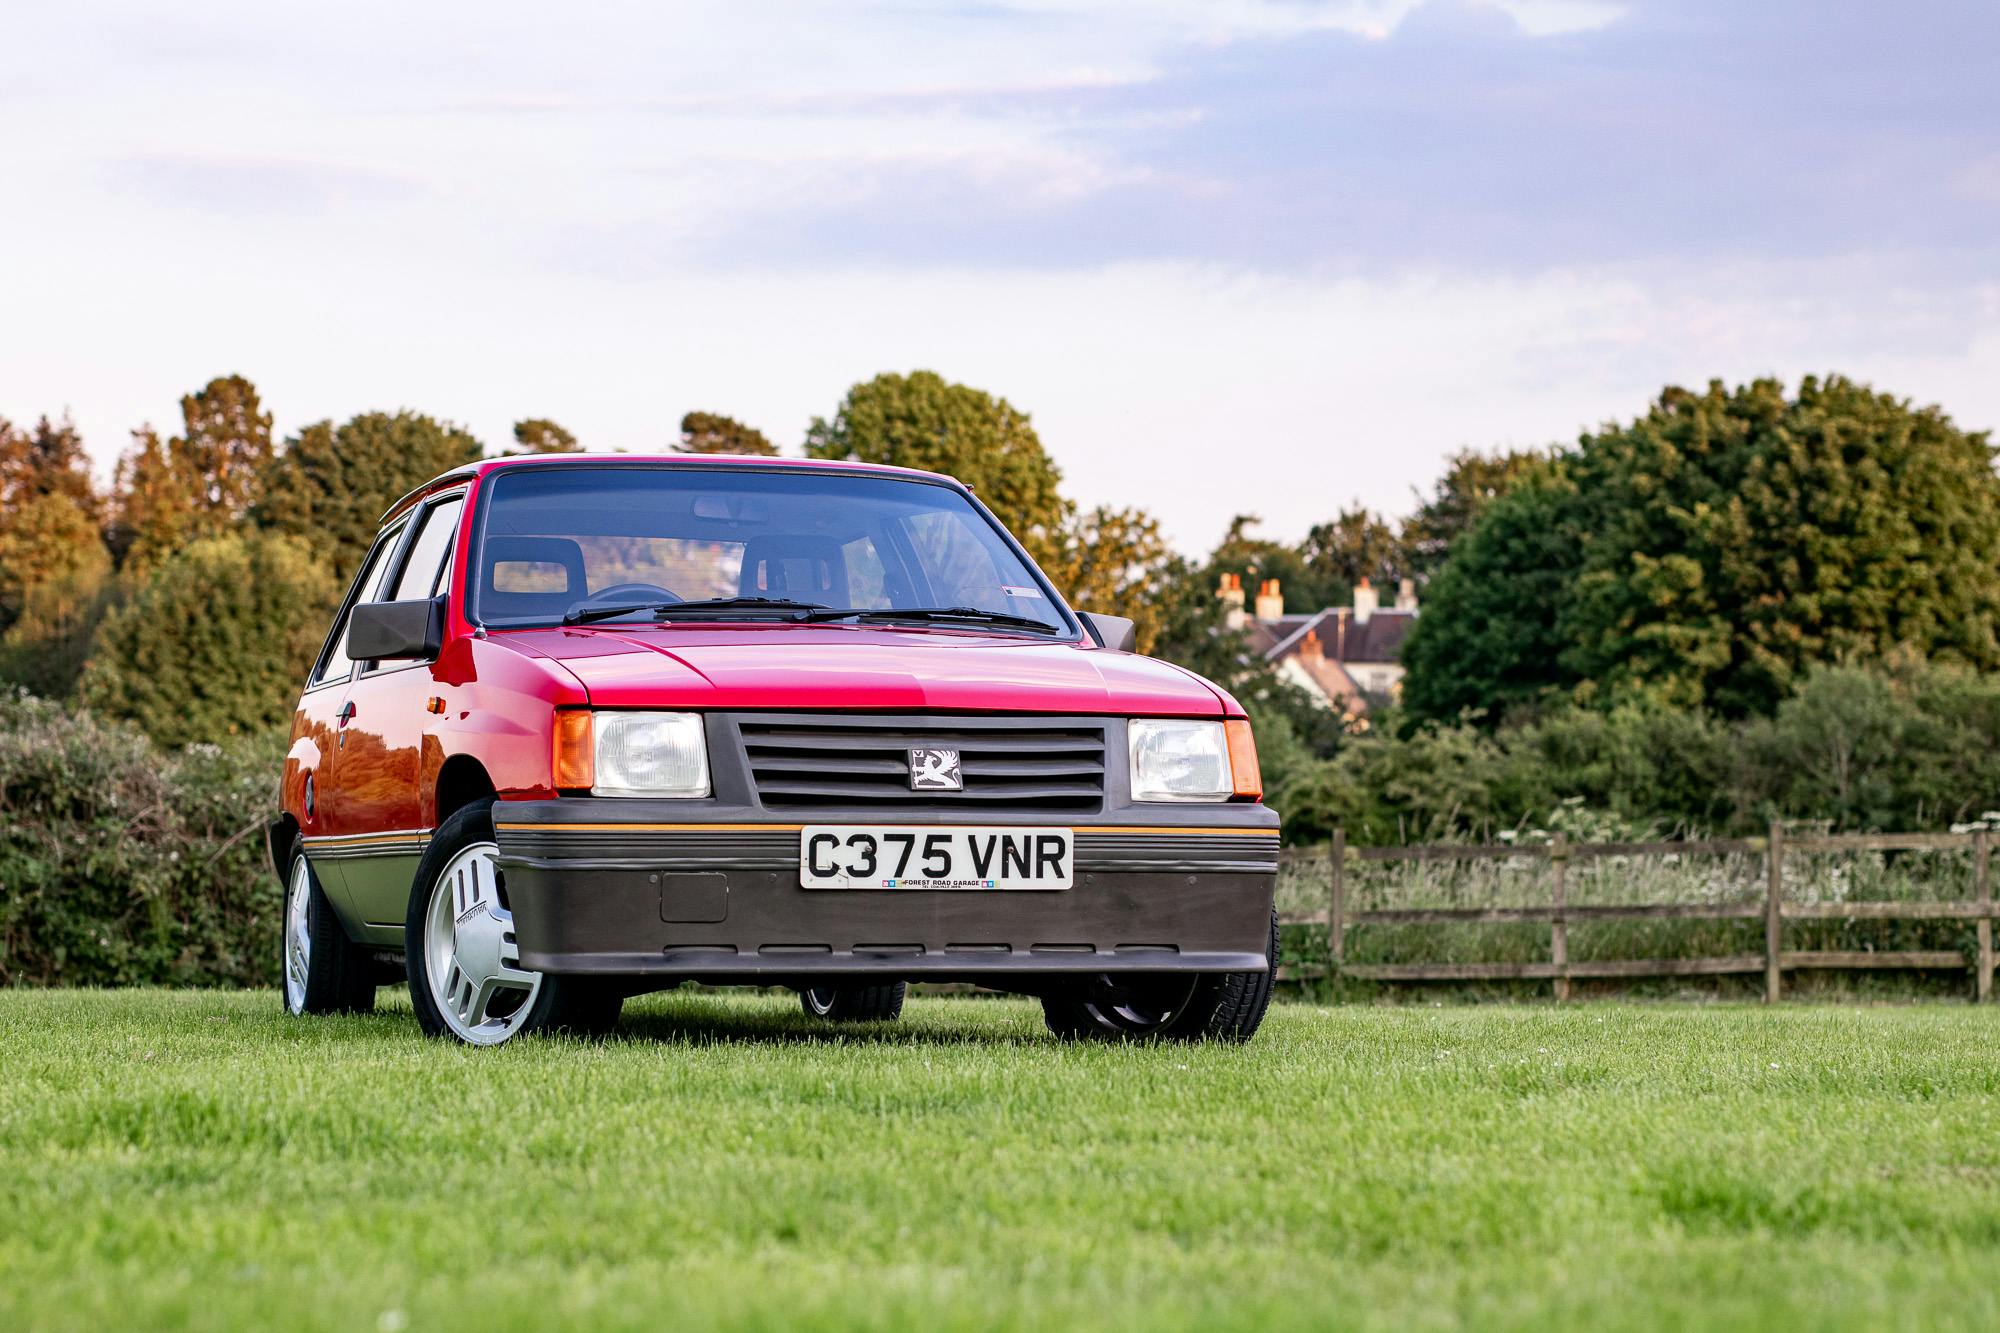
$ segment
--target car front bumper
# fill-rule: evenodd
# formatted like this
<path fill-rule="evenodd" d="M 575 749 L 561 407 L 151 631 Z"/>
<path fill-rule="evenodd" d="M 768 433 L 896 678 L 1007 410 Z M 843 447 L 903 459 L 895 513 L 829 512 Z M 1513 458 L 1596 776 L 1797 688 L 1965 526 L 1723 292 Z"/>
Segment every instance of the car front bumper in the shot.
<path fill-rule="evenodd" d="M 851 975 L 1017 983 L 1040 973 L 1265 971 L 1278 847 L 1277 817 L 1261 804 L 1178 807 L 1064 821 L 1076 834 L 1074 887 L 1058 891 L 805 890 L 799 885 L 799 824 L 745 811 L 742 818 L 690 819 L 685 803 L 566 798 L 499 803 L 493 811 L 502 873 L 524 967 L 543 972 L 778 983 Z M 1047 824 L 1048 819 L 913 817 L 897 814 L 894 824 Z"/>

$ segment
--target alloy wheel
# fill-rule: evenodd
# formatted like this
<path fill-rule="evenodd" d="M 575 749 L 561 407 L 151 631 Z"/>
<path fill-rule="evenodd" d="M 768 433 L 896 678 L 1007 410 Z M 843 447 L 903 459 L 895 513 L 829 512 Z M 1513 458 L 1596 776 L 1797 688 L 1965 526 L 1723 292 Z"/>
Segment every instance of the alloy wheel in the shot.
<path fill-rule="evenodd" d="M 295 856 L 287 889 L 284 941 L 284 973 L 285 1001 L 288 1012 L 297 1015 L 305 1011 L 312 947 L 310 909 L 312 888 L 311 873 L 305 856 Z"/>
<path fill-rule="evenodd" d="M 512 914 L 503 901 L 496 871 L 497 846 L 490 841 L 467 846 L 450 860 L 432 887 L 423 943 L 429 991 L 441 1018 L 459 1038 L 476 1045 L 494 1045 L 506 1041 L 524 1026 L 542 985 L 543 975 L 520 968 Z"/>
<path fill-rule="evenodd" d="M 1150 1035 L 1165 1030 L 1182 1011 L 1192 997 L 1198 978 L 1194 973 L 1181 976 L 1121 980 L 1102 974 L 1093 979 L 1080 998 L 1083 1006 L 1102 1028 L 1134 1036 Z"/>

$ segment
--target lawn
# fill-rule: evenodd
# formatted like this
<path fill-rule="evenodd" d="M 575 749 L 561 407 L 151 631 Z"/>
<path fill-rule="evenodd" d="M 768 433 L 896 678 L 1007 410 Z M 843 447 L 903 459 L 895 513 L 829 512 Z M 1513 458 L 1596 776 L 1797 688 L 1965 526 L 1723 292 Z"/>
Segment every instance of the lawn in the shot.
<path fill-rule="evenodd" d="M 362 1019 L 288 1021 L 270 993 L 0 992 L 0 1328 L 185 1326 L 380 1329 L 599 1327 L 1246 1327 L 1312 1324 L 1392 1328 L 1995 1327 L 2000 1316 L 2000 1008 L 1611 1006 L 1277 1008 L 1251 1047 L 1068 1047 L 1051 1041 L 1029 1003 L 915 999 L 901 1024 L 835 1037 L 808 1025 L 788 996 L 683 992 L 633 1003 L 619 1037 L 601 1044 L 546 1040 L 475 1053 L 420 1039 L 405 1005 Z"/>

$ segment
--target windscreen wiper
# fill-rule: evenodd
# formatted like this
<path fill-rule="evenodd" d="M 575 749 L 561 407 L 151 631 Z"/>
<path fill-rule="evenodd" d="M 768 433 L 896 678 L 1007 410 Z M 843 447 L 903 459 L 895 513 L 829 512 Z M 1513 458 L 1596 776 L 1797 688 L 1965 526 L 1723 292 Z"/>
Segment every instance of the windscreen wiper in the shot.
<path fill-rule="evenodd" d="M 651 612 L 657 620 L 673 620 L 690 611 L 697 616 L 735 611 L 809 612 L 829 609 L 823 604 L 799 601 L 792 599 L 749 596 L 668 602 L 656 601 L 599 607 L 574 606 L 563 618 L 563 625 L 584 624 L 642 612 Z"/>
<path fill-rule="evenodd" d="M 984 624 L 1045 634 L 1061 634 L 1061 628 L 1038 619 L 962 606 L 945 608 L 857 608 L 817 610 L 798 618 L 809 623 L 845 619 L 876 622 L 911 621 L 920 623 L 953 622 Z"/>

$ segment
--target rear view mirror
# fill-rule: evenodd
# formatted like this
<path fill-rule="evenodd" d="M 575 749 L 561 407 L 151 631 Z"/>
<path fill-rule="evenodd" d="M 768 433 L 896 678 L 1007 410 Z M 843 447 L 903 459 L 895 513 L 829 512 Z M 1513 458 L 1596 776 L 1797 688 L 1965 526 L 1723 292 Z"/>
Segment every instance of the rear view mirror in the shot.
<path fill-rule="evenodd" d="M 761 524 L 768 520 L 768 506 L 756 498 L 729 496 L 702 495 L 693 500 L 693 513 L 700 518 L 738 523 Z"/>
<path fill-rule="evenodd" d="M 1136 651 L 1136 632 L 1134 620 L 1127 618 L 1085 611 L 1078 613 L 1087 630 L 1100 646 L 1117 651 L 1130 652 Z"/>
<path fill-rule="evenodd" d="M 444 597 L 433 599 L 357 604 L 351 612 L 347 651 L 348 658 L 358 661 L 378 661 L 396 659 L 430 659 L 436 656 L 442 645 Z"/>

